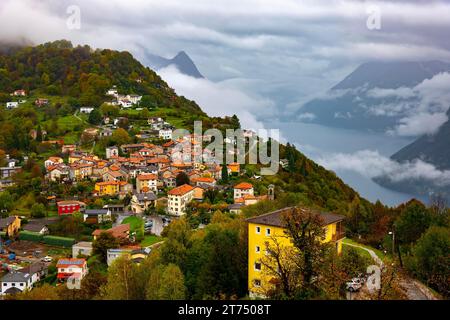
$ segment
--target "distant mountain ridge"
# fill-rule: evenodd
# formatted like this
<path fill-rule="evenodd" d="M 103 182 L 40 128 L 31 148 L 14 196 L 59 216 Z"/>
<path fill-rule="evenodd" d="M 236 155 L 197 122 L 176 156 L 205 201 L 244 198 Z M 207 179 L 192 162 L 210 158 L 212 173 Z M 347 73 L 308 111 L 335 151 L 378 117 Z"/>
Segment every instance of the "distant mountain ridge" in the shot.
<path fill-rule="evenodd" d="M 306 103 L 296 113 L 297 119 L 312 119 L 311 122 L 317 123 L 329 126 L 350 129 L 384 132 L 392 129 L 405 114 L 400 111 L 397 115 L 383 114 L 381 107 L 388 105 L 394 105 L 401 103 L 415 103 L 414 96 L 410 101 L 393 97 L 376 97 L 369 94 L 371 90 L 376 88 L 383 89 L 413 88 L 425 80 L 430 79 L 440 73 L 450 72 L 450 63 L 438 61 L 429 61 L 425 62 L 369 62 L 362 65 L 327 92 L 326 97 L 314 99 Z"/>
<path fill-rule="evenodd" d="M 415 141 L 397 152 L 391 158 L 399 162 L 410 161 L 416 159 L 420 159 L 435 166 L 438 170 L 450 170 L 450 119 L 440 127 L 437 133 L 430 135 L 425 135 L 419 138 Z M 446 114 L 450 116 L 450 109 Z"/>
<path fill-rule="evenodd" d="M 330 90 L 349 89 L 353 89 L 365 86 L 368 88 L 388 88 L 393 89 L 401 87 L 414 87 L 426 79 L 430 79 L 437 74 L 441 72 L 450 71 L 450 64 L 439 61 L 430 61 L 426 62 L 371 62 L 365 63 L 360 66 L 353 72 Z"/>
<path fill-rule="evenodd" d="M 175 66 L 180 72 L 186 75 L 196 78 L 205 78 L 200 72 L 193 61 L 186 52 L 180 51 L 173 59 L 169 59 L 156 55 L 147 52 L 145 58 L 148 65 L 153 69 L 158 70 L 162 69 L 171 65 Z"/>

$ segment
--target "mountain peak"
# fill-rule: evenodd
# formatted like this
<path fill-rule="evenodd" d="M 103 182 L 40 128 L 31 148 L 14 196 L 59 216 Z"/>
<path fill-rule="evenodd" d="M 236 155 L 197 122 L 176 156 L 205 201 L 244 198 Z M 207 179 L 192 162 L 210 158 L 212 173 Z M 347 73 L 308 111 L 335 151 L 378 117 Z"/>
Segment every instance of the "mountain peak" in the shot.
<path fill-rule="evenodd" d="M 203 78 L 205 77 L 201 74 L 193 61 L 186 52 L 182 50 L 172 59 L 168 59 L 148 53 L 147 52 L 146 59 L 149 65 L 153 68 L 157 69 L 161 69 L 171 65 L 175 66 L 180 72 L 186 75 L 196 78 Z"/>

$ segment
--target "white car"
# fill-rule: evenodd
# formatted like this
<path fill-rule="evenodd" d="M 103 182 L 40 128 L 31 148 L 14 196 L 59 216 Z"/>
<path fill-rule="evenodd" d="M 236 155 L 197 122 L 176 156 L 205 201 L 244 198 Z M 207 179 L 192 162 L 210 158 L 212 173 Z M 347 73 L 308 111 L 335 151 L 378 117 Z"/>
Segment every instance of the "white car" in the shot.
<path fill-rule="evenodd" d="M 54 259 L 51 258 L 53 257 L 47 256 L 41 259 L 43 260 L 41 261 L 46 262 L 50 262 Z"/>
<path fill-rule="evenodd" d="M 346 283 L 346 287 L 349 292 L 356 292 L 360 290 L 364 282 L 360 281 L 361 280 L 357 278 L 353 278 L 352 281 Z"/>

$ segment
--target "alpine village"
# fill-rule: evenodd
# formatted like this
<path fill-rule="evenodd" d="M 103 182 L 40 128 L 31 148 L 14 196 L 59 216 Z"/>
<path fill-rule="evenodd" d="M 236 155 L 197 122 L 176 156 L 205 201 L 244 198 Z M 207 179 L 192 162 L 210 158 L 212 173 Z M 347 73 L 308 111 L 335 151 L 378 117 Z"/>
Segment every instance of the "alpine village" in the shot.
<path fill-rule="evenodd" d="M 238 117 L 209 117 L 196 103 L 176 94 L 156 73 L 133 58 L 131 53 L 73 45 L 68 41 L 62 40 L 31 47 L 9 48 L 0 53 L 0 258 L 0 299 L 37 300 L 147 299 L 151 300 L 206 299 L 346 299 L 369 300 L 414 299 L 415 295 L 425 295 L 430 299 L 444 299 L 450 296 L 449 212 L 437 197 L 429 207 L 414 199 L 395 208 L 367 201 L 334 174 L 307 158 L 291 144 L 279 145 L 279 171 L 273 175 L 260 175 L 260 164 L 217 163 L 205 147 L 212 141 L 212 136 L 191 134 L 175 138 L 174 130 L 183 129 L 193 132 L 194 121 L 202 121 L 203 129 L 233 130 L 242 129 L 246 138 L 253 137 L 256 133 L 241 127 Z M 202 161 L 185 162 L 178 147 L 187 145 Z M 370 266 L 379 270 L 379 287 L 370 286 Z M 223 145 L 234 146 L 236 141 L 226 140 Z"/>

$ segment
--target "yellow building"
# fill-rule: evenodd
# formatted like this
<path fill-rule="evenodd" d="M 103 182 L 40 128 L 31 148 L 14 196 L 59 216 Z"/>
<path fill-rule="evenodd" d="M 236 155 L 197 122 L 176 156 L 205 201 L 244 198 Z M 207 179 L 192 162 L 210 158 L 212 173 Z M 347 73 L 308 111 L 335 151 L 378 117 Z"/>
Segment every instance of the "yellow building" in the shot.
<path fill-rule="evenodd" d="M 0 230 L 1 232 L 5 232 L 6 236 L 11 237 L 15 236 L 18 232 L 21 226 L 21 219 L 17 216 L 9 216 L 11 217 L 4 218 L 0 218 Z"/>
<path fill-rule="evenodd" d="M 286 208 L 259 216 L 247 219 L 248 225 L 248 289 L 251 297 L 264 296 L 266 292 L 270 289 L 272 277 L 261 262 L 264 258 L 266 254 L 266 249 L 268 246 L 273 248 L 276 243 L 281 247 L 286 248 L 293 248 L 293 244 L 288 236 L 284 227 L 283 215 L 294 208 Z M 333 242 L 339 255 L 342 249 L 342 242 L 344 235 L 342 223 L 344 216 L 330 213 L 312 212 L 320 215 L 325 231 L 325 235 L 322 242 L 326 243 Z M 298 208 L 301 210 L 311 210 L 304 208 Z M 268 260 L 266 259 L 266 266 Z"/>
<path fill-rule="evenodd" d="M 95 192 L 100 196 L 108 195 L 111 196 L 117 195 L 121 193 L 127 193 L 132 191 L 132 187 L 131 184 L 130 184 L 125 181 L 107 181 L 105 182 L 99 182 L 95 184 Z"/>

